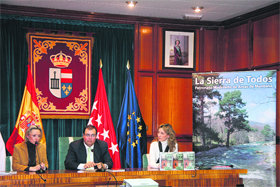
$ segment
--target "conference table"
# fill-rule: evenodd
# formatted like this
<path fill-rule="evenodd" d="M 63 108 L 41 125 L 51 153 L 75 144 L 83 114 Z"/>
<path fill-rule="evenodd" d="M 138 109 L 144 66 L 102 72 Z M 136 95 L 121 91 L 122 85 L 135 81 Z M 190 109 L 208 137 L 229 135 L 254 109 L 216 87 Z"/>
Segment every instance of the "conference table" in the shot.
<path fill-rule="evenodd" d="M 98 187 L 105 186 L 119 186 L 123 183 L 124 179 L 132 179 L 149 178 L 155 181 L 161 186 L 183 187 L 184 186 L 228 186 L 226 187 L 232 186 L 243 185 L 243 180 L 238 174 L 247 174 L 247 169 L 233 169 L 201 170 L 175 170 L 165 171 L 146 169 L 124 169 L 122 170 L 109 170 L 104 172 L 86 171 L 57 170 L 49 170 L 42 174 L 37 174 L 34 172 L 18 172 L 2 174 L 0 176 L 0 186 L 75 186 L 94 186 Z"/>

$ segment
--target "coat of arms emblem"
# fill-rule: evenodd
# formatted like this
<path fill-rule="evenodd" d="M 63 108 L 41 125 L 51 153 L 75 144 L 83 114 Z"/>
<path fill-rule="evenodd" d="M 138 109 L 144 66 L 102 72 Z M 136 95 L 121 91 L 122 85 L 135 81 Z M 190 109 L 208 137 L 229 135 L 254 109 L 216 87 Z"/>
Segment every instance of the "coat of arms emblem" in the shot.
<path fill-rule="evenodd" d="M 71 62 L 72 58 L 71 56 L 68 56 L 61 52 L 59 53 L 51 56 L 50 59 L 56 68 L 50 68 L 49 71 L 49 89 L 50 91 L 55 97 L 60 98 L 64 98 L 68 97 L 71 93 L 73 89 L 72 80 L 73 75 L 72 74 L 72 69 L 66 69 L 64 68 L 68 67 Z"/>

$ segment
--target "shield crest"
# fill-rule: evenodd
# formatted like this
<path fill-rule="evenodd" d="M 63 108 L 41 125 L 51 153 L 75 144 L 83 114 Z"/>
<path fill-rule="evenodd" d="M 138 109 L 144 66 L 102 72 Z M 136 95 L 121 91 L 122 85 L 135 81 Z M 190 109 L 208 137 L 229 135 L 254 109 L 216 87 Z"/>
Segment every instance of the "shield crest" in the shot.
<path fill-rule="evenodd" d="M 66 69 L 54 68 L 50 68 L 49 71 L 49 89 L 50 91 L 55 97 L 60 98 L 64 98 L 68 97 L 71 93 L 73 88 L 72 85 L 72 69 Z"/>
<path fill-rule="evenodd" d="M 19 122 L 19 126 L 23 132 L 24 134 L 25 132 L 30 125 L 37 125 L 35 124 L 39 122 L 39 117 L 33 110 L 32 112 L 28 111 L 23 115 L 22 115 Z"/>

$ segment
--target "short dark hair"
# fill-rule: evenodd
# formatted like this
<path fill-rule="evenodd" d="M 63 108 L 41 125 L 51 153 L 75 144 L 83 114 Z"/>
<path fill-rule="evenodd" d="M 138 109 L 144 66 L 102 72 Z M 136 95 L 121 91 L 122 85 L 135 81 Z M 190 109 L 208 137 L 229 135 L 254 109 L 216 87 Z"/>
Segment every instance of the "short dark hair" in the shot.
<path fill-rule="evenodd" d="M 180 40 L 175 40 L 175 45 L 177 41 L 178 41 L 180 45 Z"/>
<path fill-rule="evenodd" d="M 87 129 L 90 130 L 95 129 L 97 134 L 97 128 L 95 126 L 91 125 L 87 125 L 83 130 L 83 134 L 85 134 L 85 130 Z"/>

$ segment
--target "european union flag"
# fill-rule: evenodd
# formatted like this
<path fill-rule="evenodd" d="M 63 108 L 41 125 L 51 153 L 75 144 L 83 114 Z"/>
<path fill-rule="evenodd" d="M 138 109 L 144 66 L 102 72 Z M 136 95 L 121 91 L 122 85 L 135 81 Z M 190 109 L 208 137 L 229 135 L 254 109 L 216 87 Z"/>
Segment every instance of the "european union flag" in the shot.
<path fill-rule="evenodd" d="M 117 136 L 120 153 L 121 160 L 122 164 L 122 168 L 142 168 L 142 154 L 147 154 L 146 126 L 142 117 L 139 106 L 137 100 L 131 76 L 130 70 L 128 68 L 127 73 L 127 79 L 124 97 L 123 98 L 122 106 L 118 121 L 117 128 Z"/>

